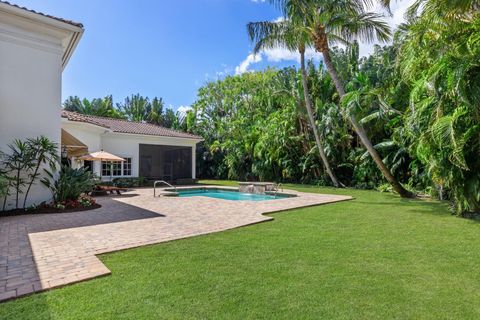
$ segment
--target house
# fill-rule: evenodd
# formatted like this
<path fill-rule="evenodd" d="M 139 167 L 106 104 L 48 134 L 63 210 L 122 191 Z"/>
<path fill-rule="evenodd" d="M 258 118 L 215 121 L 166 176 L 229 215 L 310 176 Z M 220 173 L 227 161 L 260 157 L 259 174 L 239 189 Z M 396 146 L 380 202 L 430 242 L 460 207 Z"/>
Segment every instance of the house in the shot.
<path fill-rule="evenodd" d="M 116 177 L 144 177 L 148 179 L 158 179 L 170 181 L 187 180 L 195 179 L 196 151 L 197 142 L 203 141 L 201 137 L 148 123 L 131 121 L 86 115 L 67 111 L 62 111 L 62 147 L 65 155 L 73 167 L 86 166 L 104 180 L 109 180 Z M 123 158 L 126 161 L 113 163 L 96 161 L 90 163 L 81 159 L 84 154 L 103 150 Z"/>
<path fill-rule="evenodd" d="M 66 154 L 73 166 L 88 166 L 101 177 L 120 176 L 132 177 L 141 176 L 154 179 L 158 178 L 172 180 L 195 178 L 195 146 L 202 138 L 150 124 L 86 116 L 61 110 L 61 101 L 62 73 L 81 38 L 84 31 L 82 24 L 34 11 L 0 0 L 0 150 L 7 152 L 9 144 L 15 139 L 35 138 L 43 135 L 59 145 L 59 154 Z M 99 162 L 90 163 L 78 159 L 81 155 L 101 149 L 125 158 L 125 162 L 108 166 Z M 51 200 L 51 192 L 39 183 L 32 188 L 27 206 Z M 10 197 L 7 201 L 7 209 L 12 208 L 14 201 Z"/>
<path fill-rule="evenodd" d="M 84 31 L 82 24 L 47 15 L 13 5 L 7 2 L 0 1 L 0 150 L 7 151 L 7 145 L 15 139 L 33 138 L 43 135 L 53 141 L 60 143 L 61 129 L 61 122 L 60 118 L 61 104 L 62 73 L 73 53 Z M 29 197 L 30 201 L 27 205 L 47 200 L 51 197 L 50 191 L 41 185 L 35 185 Z M 7 201 L 10 209 L 12 201 Z"/>

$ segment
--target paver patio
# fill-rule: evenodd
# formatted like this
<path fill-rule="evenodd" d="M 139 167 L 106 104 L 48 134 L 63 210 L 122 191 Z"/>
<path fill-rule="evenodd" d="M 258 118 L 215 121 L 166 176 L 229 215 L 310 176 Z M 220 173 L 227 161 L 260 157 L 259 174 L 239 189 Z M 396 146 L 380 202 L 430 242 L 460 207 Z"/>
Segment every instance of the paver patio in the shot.
<path fill-rule="evenodd" d="M 76 282 L 110 274 L 110 270 L 95 256 L 98 254 L 210 233 L 274 219 L 263 214 L 295 208 L 349 200 L 348 196 L 314 194 L 289 191 L 298 197 L 258 202 L 246 201 L 233 201 L 201 197 L 180 198 L 172 197 L 161 197 L 153 198 L 153 189 L 137 189 L 122 196 L 98 198 L 101 208 L 93 210 L 72 213 L 13 216 L 0 218 L 0 301 Z"/>

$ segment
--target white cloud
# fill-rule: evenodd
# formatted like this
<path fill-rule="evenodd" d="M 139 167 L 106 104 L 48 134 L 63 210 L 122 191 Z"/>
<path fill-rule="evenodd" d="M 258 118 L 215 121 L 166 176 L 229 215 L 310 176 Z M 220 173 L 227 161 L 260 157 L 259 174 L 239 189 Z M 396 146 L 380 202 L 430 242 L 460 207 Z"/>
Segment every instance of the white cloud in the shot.
<path fill-rule="evenodd" d="M 285 17 L 281 16 L 279 16 L 279 17 L 273 20 L 273 22 L 280 22 L 285 21 Z"/>
<path fill-rule="evenodd" d="M 300 57 L 298 52 L 294 51 L 290 51 L 286 49 L 282 48 L 271 49 L 263 50 L 255 55 L 251 53 L 247 57 L 240 65 L 235 68 L 235 74 L 240 74 L 251 71 L 250 66 L 254 64 L 265 60 L 269 62 L 275 63 L 279 63 L 285 61 L 294 61 L 298 63 L 300 62 Z M 305 55 L 306 60 L 313 59 L 318 61 L 321 56 L 312 49 L 307 49 Z"/>
<path fill-rule="evenodd" d="M 235 69 L 235 74 L 241 74 L 246 72 L 249 71 L 249 66 L 254 63 L 258 63 L 258 62 L 262 61 L 262 56 L 259 54 L 256 55 L 252 53 L 248 55 Z"/>
<path fill-rule="evenodd" d="M 186 113 L 191 110 L 192 110 L 192 107 L 190 106 L 181 106 L 179 107 L 178 107 L 177 111 L 181 113 Z"/>
<path fill-rule="evenodd" d="M 416 0 L 400 0 L 392 2 L 391 7 L 392 15 L 391 17 L 387 17 L 386 20 L 394 32 L 396 27 L 405 21 L 404 16 L 408 7 L 412 5 Z M 373 50 L 375 43 L 360 43 L 360 56 L 365 56 L 373 52 Z M 377 12 L 381 10 L 378 5 Z"/>
<path fill-rule="evenodd" d="M 416 1 L 414 0 L 400 0 L 402 1 L 397 1 L 393 4 L 392 5 L 392 10 L 393 16 L 390 20 L 389 22 L 392 27 L 396 27 L 400 24 L 404 22 L 404 16 L 408 8 L 409 7 Z"/>
<path fill-rule="evenodd" d="M 192 107 L 190 106 L 181 106 L 179 107 L 178 107 L 177 111 L 179 119 L 184 119 L 188 111 L 192 110 Z"/>

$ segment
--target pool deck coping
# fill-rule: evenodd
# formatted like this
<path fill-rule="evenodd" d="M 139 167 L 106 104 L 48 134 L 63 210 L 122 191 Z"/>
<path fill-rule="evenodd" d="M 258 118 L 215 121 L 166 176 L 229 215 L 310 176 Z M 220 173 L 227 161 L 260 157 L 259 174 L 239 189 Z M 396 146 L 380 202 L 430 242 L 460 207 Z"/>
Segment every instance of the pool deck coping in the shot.
<path fill-rule="evenodd" d="M 209 185 L 204 185 L 200 186 L 184 186 L 172 188 L 168 187 L 162 189 L 158 192 L 158 196 L 175 196 L 179 195 L 174 190 L 196 190 L 213 189 L 218 190 L 231 191 L 240 192 L 238 187 L 223 186 Z M 265 192 L 266 195 L 274 195 L 274 194 L 283 196 L 287 198 L 299 196 L 293 190 L 282 189 L 282 192 L 268 191 Z M 284 191 L 286 190 L 289 192 L 287 193 Z M 226 201 L 232 201 L 231 199 Z M 253 194 L 258 194 L 256 193 L 250 193 Z M 234 200 L 237 201 L 239 200 Z"/>

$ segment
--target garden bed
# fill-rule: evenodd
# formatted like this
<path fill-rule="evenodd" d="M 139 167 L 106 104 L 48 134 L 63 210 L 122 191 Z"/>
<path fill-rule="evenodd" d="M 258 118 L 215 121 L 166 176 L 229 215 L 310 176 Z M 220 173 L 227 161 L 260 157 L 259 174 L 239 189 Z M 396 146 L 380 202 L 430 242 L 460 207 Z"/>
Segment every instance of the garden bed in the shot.
<path fill-rule="evenodd" d="M 96 203 L 87 207 L 81 206 L 74 208 L 70 208 L 60 209 L 53 207 L 44 206 L 33 209 L 27 209 L 29 210 L 21 209 L 16 209 L 0 212 L 0 217 L 7 216 L 29 215 L 32 214 L 42 214 L 61 213 L 65 213 L 85 211 L 97 209 L 101 207 L 101 204 Z"/>

